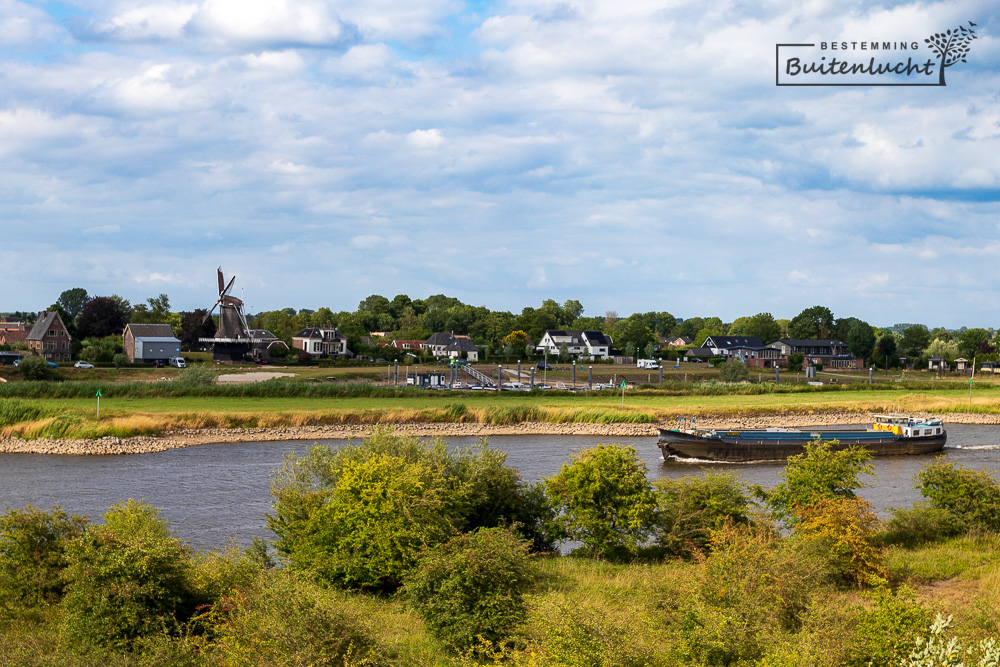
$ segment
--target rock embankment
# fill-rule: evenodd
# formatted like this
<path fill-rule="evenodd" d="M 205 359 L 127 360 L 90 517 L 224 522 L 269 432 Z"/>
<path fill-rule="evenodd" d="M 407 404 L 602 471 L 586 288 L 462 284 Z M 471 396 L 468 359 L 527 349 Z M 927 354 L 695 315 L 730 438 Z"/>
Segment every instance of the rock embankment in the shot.
<path fill-rule="evenodd" d="M 91 440 L 76 440 L 0 438 L 0 453 L 24 453 L 70 455 L 114 455 L 152 453 L 201 444 L 276 441 L 337 439 L 365 437 L 374 427 L 369 425 L 318 425 L 297 427 L 177 430 L 157 436 L 141 436 L 125 438 L 107 437 Z M 654 437 L 657 433 L 655 424 L 632 424 L 548 423 L 526 422 L 508 426 L 499 426 L 476 423 L 396 423 L 390 425 L 395 432 L 434 437 L 517 435 L 579 435 L 617 437 Z M 871 422 L 871 414 L 844 411 L 815 414 L 787 414 L 768 416 L 697 416 L 695 425 L 700 428 L 740 428 L 803 427 L 829 425 L 859 425 Z M 947 423 L 984 424 L 1000 424 L 1000 415 L 957 413 L 939 416 Z M 676 423 L 667 419 L 663 425 Z"/>

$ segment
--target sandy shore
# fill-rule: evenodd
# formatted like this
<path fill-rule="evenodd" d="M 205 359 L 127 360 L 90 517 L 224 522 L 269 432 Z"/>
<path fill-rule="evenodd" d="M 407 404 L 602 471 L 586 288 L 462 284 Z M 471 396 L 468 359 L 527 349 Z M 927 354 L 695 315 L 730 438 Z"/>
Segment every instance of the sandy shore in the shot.
<path fill-rule="evenodd" d="M 220 429 L 180 430 L 157 436 L 143 436 L 127 438 L 107 437 L 95 440 L 23 440 L 15 438 L 0 438 L 0 453 L 22 453 L 76 455 L 106 455 L 152 453 L 202 444 L 244 442 L 362 438 L 374 427 L 354 425 L 334 425 L 259 429 Z M 527 422 L 511 426 L 494 426 L 472 423 L 400 423 L 391 425 L 395 432 L 424 436 L 560 435 L 586 435 L 634 437 L 656 436 L 656 424 L 559 424 Z M 789 414 L 771 417 L 702 417 L 697 420 L 697 427 L 716 428 L 762 428 L 774 426 L 798 427 L 870 423 L 869 414 L 846 412 L 830 412 L 819 414 Z M 941 416 L 945 423 L 1000 425 L 1000 415 L 954 413 Z"/>

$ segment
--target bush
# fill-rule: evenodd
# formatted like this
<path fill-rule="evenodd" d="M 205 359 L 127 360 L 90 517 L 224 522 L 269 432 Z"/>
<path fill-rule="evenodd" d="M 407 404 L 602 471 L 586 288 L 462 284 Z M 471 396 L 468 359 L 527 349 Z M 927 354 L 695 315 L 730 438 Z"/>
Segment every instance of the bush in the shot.
<path fill-rule="evenodd" d="M 901 660 L 915 647 L 915 638 L 930 622 L 930 612 L 920 606 L 912 589 L 902 586 L 894 592 L 885 581 L 876 579 L 877 584 L 874 590 L 866 595 L 870 603 L 869 607 L 860 611 L 848 651 L 847 667 L 867 667 L 871 665 L 899 665 Z"/>
<path fill-rule="evenodd" d="M 963 520 L 948 510 L 925 503 L 915 503 L 912 508 L 891 508 L 892 517 L 886 524 L 882 539 L 885 543 L 898 545 L 908 548 L 912 548 L 928 543 L 935 542 L 958 535 L 965 531 L 966 525 Z"/>
<path fill-rule="evenodd" d="M 261 572 L 250 585 L 234 590 L 217 603 L 208 616 L 217 635 L 208 652 L 210 657 L 219 657 L 221 664 L 242 667 L 248 665 L 325 665 L 340 667 L 372 663 L 364 660 L 374 656 L 377 647 L 370 631 L 352 610 L 350 601 L 337 593 L 321 590 L 289 571 Z"/>
<path fill-rule="evenodd" d="M 871 453 L 859 447 L 837 449 L 838 441 L 822 442 L 818 439 L 806 445 L 804 454 L 790 457 L 784 470 L 780 475 L 783 481 L 769 492 L 758 486 L 753 487 L 754 494 L 765 502 L 770 510 L 779 518 L 789 523 L 794 523 L 798 509 L 828 498 L 854 498 L 856 490 L 864 485 L 859 478 L 862 474 L 873 474 L 873 467 L 869 464 Z"/>
<path fill-rule="evenodd" d="M 882 577 L 886 576 L 885 550 L 879 539 L 877 531 L 881 523 L 868 502 L 858 498 L 838 498 L 822 499 L 810 505 L 799 507 L 796 534 L 805 538 L 819 540 L 825 550 L 829 552 L 834 565 L 848 582 L 860 586 L 867 585 L 873 576 Z"/>
<path fill-rule="evenodd" d="M 113 356 L 112 361 L 113 365 L 117 368 L 122 368 L 129 364 L 128 356 L 122 353 L 118 353 Z"/>
<path fill-rule="evenodd" d="M 30 356 L 20 360 L 18 366 L 18 370 L 25 380 L 36 381 L 51 380 L 55 375 L 52 368 L 44 358 L 40 356 Z"/>
<path fill-rule="evenodd" d="M 973 471 L 940 459 L 928 465 L 918 474 L 918 488 L 923 496 L 931 501 L 933 507 L 947 511 L 960 521 L 970 527 L 974 526 L 991 530 L 1000 530 L 1000 484 L 986 471 Z"/>
<path fill-rule="evenodd" d="M 656 500 L 646 476 L 646 465 L 638 457 L 634 447 L 599 445 L 574 455 L 558 474 L 547 480 L 547 492 L 554 505 L 562 509 L 562 514 L 555 520 L 566 537 L 582 542 L 586 551 L 597 557 L 616 558 L 635 555 L 652 530 L 655 516 Z"/>
<path fill-rule="evenodd" d="M 306 457 L 289 456 L 272 485 L 275 513 L 267 519 L 278 538 L 276 547 L 294 567 L 314 571 L 325 581 L 352 588 L 395 589 L 422 550 L 440 544 L 459 532 L 508 523 L 541 549 L 552 545 L 545 528 L 551 512 L 538 490 L 522 482 L 518 472 L 505 465 L 506 455 L 481 443 L 476 449 L 451 450 L 440 440 L 428 444 L 410 436 L 397 436 L 382 428 L 357 445 L 333 449 L 316 445 Z"/>
<path fill-rule="evenodd" d="M 982 667 L 989 667 L 1000 664 L 1000 649 L 995 638 L 984 639 L 974 645 L 964 645 L 955 638 L 948 639 L 945 632 L 951 625 L 952 617 L 944 618 L 939 614 L 930 627 L 930 631 L 927 637 L 920 636 L 916 640 L 917 646 L 904 661 L 900 663 L 901 667 L 961 667 L 965 665 L 976 665 Z"/>
<path fill-rule="evenodd" d="M 197 365 L 193 365 L 181 370 L 176 381 L 181 385 L 187 387 L 199 387 L 214 386 L 217 382 L 217 373 L 209 366 L 202 363 Z"/>
<path fill-rule="evenodd" d="M 706 549 L 713 531 L 721 528 L 728 521 L 735 523 L 747 523 L 749 499 L 738 476 L 732 473 L 709 473 L 701 477 L 688 476 L 678 479 L 661 478 L 654 482 L 658 504 L 656 543 L 669 555 L 680 556 L 690 556 Z"/>
<path fill-rule="evenodd" d="M 462 534 L 436 547 L 423 556 L 417 566 L 406 578 L 405 592 L 434 636 L 458 651 L 467 651 L 483 641 L 502 642 L 514 628 L 524 621 L 526 614 L 524 594 L 535 575 L 528 554 L 529 545 L 507 527 L 481 528 L 473 533 Z"/>
<path fill-rule="evenodd" d="M 722 364 L 720 370 L 720 379 L 724 382 L 742 382 L 746 380 L 749 373 L 746 363 L 738 359 L 733 359 Z"/>
<path fill-rule="evenodd" d="M 47 512 L 29 505 L 22 509 L 8 509 L 0 517 L 0 611 L 8 613 L 58 602 L 62 595 L 63 585 L 62 576 L 66 563 L 65 551 L 69 542 L 81 534 L 86 524 L 86 519 L 75 515 L 68 515 L 57 506 Z"/>
<path fill-rule="evenodd" d="M 198 601 L 194 599 L 189 580 L 191 562 L 188 549 L 170 534 L 166 524 L 151 506 L 130 500 L 111 507 L 104 515 L 105 525 L 92 525 L 67 547 L 66 558 L 63 628 L 72 643 L 125 648 L 142 636 L 167 631 L 174 631 L 193 614 Z"/>
<path fill-rule="evenodd" d="M 685 612 L 686 639 L 689 653 L 701 660 L 695 664 L 719 665 L 754 664 L 783 632 L 794 631 L 800 627 L 823 564 L 798 552 L 786 548 L 768 525 L 759 523 L 739 524 L 730 523 L 712 535 L 711 548 L 695 599 L 690 601 Z"/>

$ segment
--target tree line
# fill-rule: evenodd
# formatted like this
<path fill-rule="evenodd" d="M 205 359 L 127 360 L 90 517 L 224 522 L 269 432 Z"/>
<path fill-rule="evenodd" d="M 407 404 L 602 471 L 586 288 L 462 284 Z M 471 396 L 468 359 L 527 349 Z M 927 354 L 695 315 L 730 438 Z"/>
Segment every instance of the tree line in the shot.
<path fill-rule="evenodd" d="M 767 312 L 739 317 L 728 323 L 716 316 L 680 318 L 666 311 L 652 311 L 620 317 L 614 310 L 597 316 L 586 314 L 583 303 L 572 298 L 561 303 L 546 299 L 539 307 L 525 306 L 519 314 L 470 305 L 442 294 L 414 300 L 402 293 L 390 298 L 375 294 L 362 300 L 355 311 L 287 308 L 248 314 L 248 323 L 255 329 L 266 329 L 290 345 L 295 334 L 309 326 L 335 327 L 348 338 L 349 348 L 358 353 L 371 352 L 365 345 L 370 332 L 381 332 L 394 339 L 425 340 L 433 333 L 446 332 L 469 336 L 487 355 L 530 356 L 546 330 L 566 329 L 602 332 L 611 336 L 617 349 L 629 356 L 654 356 L 664 341 L 684 337 L 699 345 L 709 336 L 757 336 L 765 345 L 779 339 L 837 339 L 847 344 L 851 354 L 880 365 L 899 366 L 903 357 L 909 364 L 924 368 L 928 357 L 996 359 L 992 330 L 979 328 L 951 331 L 916 323 L 881 328 L 854 317 L 835 317 L 831 309 L 819 305 L 807 308 L 791 319 L 780 319 Z M 197 339 L 214 335 L 215 319 L 204 320 L 207 311 L 173 312 L 167 294 L 160 294 L 134 306 L 118 295 L 91 297 L 83 287 L 63 291 L 49 309 L 58 311 L 74 339 L 75 353 L 94 360 L 106 360 L 127 323 L 169 323 L 185 348 L 197 347 Z"/>

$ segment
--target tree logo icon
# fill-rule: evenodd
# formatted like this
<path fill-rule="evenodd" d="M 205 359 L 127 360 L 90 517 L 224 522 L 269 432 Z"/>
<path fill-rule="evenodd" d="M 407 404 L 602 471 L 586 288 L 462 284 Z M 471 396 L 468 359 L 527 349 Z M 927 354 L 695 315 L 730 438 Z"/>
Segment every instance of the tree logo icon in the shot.
<path fill-rule="evenodd" d="M 945 69 L 959 62 L 967 62 L 965 57 L 969 52 L 972 40 L 977 39 L 974 29 L 977 25 L 969 20 L 969 28 L 961 26 L 948 30 L 944 33 L 937 33 L 924 40 L 935 55 L 940 58 L 939 81 L 938 85 L 945 86 Z"/>

